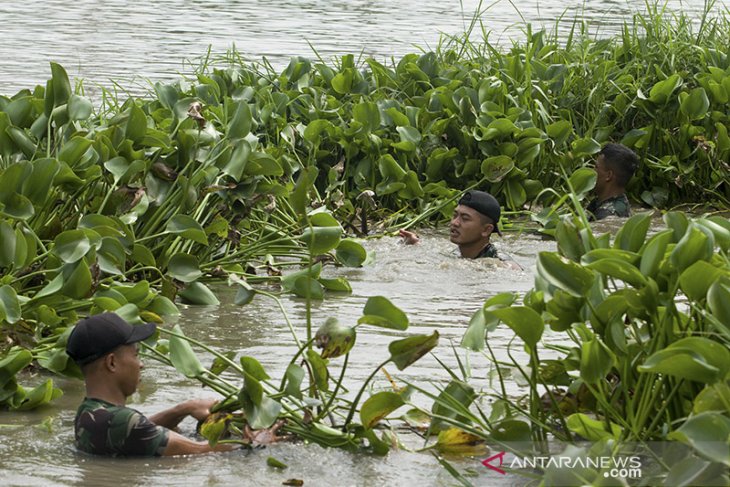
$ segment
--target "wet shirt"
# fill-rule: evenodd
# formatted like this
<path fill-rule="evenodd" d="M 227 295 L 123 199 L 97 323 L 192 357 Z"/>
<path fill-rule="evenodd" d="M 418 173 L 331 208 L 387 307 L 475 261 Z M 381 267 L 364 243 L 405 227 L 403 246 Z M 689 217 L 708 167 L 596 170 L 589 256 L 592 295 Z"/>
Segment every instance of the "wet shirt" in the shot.
<path fill-rule="evenodd" d="M 475 258 L 495 258 L 501 261 L 506 262 L 515 262 L 513 258 L 509 255 L 505 253 L 498 251 L 496 247 L 490 242 L 485 246 L 482 250 Z"/>
<path fill-rule="evenodd" d="M 131 408 L 115 405 L 99 399 L 85 398 L 78 410 L 75 421 L 75 441 L 78 449 L 91 454 L 113 456 L 161 456 L 166 448 L 170 434 L 167 429 L 156 425 L 139 412 Z"/>
<path fill-rule="evenodd" d="M 586 210 L 593 214 L 593 219 L 600 220 L 610 216 L 625 217 L 629 217 L 631 214 L 629 201 L 626 195 L 622 194 L 599 202 L 597 198 L 590 202 Z"/>

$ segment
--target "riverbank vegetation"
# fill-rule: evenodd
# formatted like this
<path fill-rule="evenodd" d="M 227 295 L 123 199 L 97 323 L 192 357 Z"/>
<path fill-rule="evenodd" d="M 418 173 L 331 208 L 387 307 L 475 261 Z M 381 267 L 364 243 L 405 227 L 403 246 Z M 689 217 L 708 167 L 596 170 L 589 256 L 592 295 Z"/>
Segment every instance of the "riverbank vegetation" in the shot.
<path fill-rule="evenodd" d="M 347 55 L 330 62 L 295 57 L 281 73 L 265 62 L 247 63 L 233 50 L 222 58 L 206 57 L 197 71 L 172 84 L 154 83 L 148 97 L 124 97 L 104 89 L 96 106 L 85 95 L 84 82 L 71 83 L 63 67 L 52 62 L 48 83 L 0 98 L 0 326 L 0 406 L 30 410 L 62 394 L 49 380 L 31 389 L 18 384 L 18 373 L 30 366 L 79 377 L 79 371 L 63 352 L 66 338 L 80 314 L 114 310 L 130 322 L 157 321 L 178 312 L 175 302 L 214 305 L 219 301 L 205 283 L 223 278 L 239 290 L 235 301 L 243 306 L 257 295 L 278 304 L 278 295 L 255 286 L 266 281 L 311 302 L 331 292 L 350 292 L 347 280 L 327 278 L 327 265 L 363 266 L 369 256 L 354 237 L 447 219 L 461 190 L 476 187 L 493 193 L 513 216 L 529 213 L 556 236 L 559 252 L 539 255 L 535 289 L 521 298 L 508 294 L 490 298 L 470 324 L 463 346 L 482 351 L 485 331 L 501 322 L 511 327 L 530 355 L 530 364 L 494 362 L 500 373 L 514 367 L 530 384 L 524 401 L 499 394 L 502 413 L 474 412 L 475 395 L 463 376 L 435 396 L 431 417 L 488 440 L 606 439 L 638 441 L 675 439 L 690 444 L 708 461 L 727 465 L 727 460 L 698 447 L 697 436 L 728 424 L 728 247 L 730 228 L 722 217 L 691 218 L 666 212 L 667 229 L 649 236 L 647 215 L 631 218 L 615 237 L 593 235 L 578 204 L 595 182 L 590 159 L 606 141 L 618 141 L 635 149 L 643 162 L 629 189 L 635 204 L 657 209 L 695 203 L 727 209 L 730 202 L 730 58 L 730 17 L 706 15 L 698 24 L 681 14 L 668 19 L 659 6 L 634 17 L 616 37 L 596 38 L 578 21 L 568 33 L 535 32 L 527 25 L 524 39 L 505 50 L 473 39 L 473 28 L 464 37 L 445 40 L 436 51 L 407 55 L 391 64 Z M 286 416 L 289 431 L 321 443 L 385 452 L 394 442 L 373 432 L 382 419 L 406 403 L 417 384 L 405 391 L 379 392 L 361 402 L 367 382 L 353 401 L 338 397 L 357 330 L 330 321 L 318 331 L 313 329 L 308 305 L 306 338 L 291 331 L 300 351 L 277 385 L 252 356 L 238 360 L 218 352 L 214 371 L 203 369 L 180 330 L 164 330 L 162 342 L 148 352 L 225 395 L 219 419 L 203 429 L 216 442 L 224 424 L 246 424 L 264 428 Z M 391 343 L 389 360 L 402 369 L 436 346 L 438 334 L 411 337 Z M 371 298 L 359 323 L 404 330 L 408 319 L 385 298 Z M 566 337 L 566 345 L 552 348 L 549 361 L 539 351 L 545 325 Z M 343 356 L 338 382 L 330 381 L 327 360 Z M 239 375 L 244 385 L 220 377 L 224 369 Z"/>

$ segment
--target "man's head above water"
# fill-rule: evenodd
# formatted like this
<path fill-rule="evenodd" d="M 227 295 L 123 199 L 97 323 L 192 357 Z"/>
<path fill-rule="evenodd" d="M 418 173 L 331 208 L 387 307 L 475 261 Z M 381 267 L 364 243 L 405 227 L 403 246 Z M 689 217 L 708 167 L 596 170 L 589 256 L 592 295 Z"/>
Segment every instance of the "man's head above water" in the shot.
<path fill-rule="evenodd" d="M 498 224 L 501 214 L 500 205 L 494 197 L 488 193 L 476 190 L 470 190 L 463 195 L 454 211 L 450 224 L 450 240 L 459 246 L 462 257 L 473 258 L 479 254 L 489 242 L 490 237 L 493 232 L 501 233 L 498 228 Z"/>

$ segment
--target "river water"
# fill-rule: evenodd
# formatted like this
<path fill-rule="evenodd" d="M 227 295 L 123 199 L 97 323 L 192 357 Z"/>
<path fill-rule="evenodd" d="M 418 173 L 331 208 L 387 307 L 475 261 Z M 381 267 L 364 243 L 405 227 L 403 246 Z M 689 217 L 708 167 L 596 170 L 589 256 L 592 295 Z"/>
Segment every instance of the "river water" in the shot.
<path fill-rule="evenodd" d="M 0 3 L 3 41 L 0 45 L 0 93 L 9 95 L 49 78 L 48 61 L 62 62 L 72 77 L 84 78 L 86 86 L 111 86 L 110 78 L 132 92 L 145 90 L 146 80 L 168 80 L 190 70 L 184 60 L 199 58 L 210 45 L 213 52 L 222 53 L 234 43 L 239 51 L 255 60 L 265 56 L 276 66 L 284 66 L 292 55 L 314 56 L 308 41 L 325 60 L 335 54 L 360 53 L 383 60 L 416 50 L 415 46 L 435 46 L 441 33 L 452 34 L 463 32 L 479 1 L 403 0 L 396 2 L 356 0 L 324 1 L 188 1 L 127 2 L 123 0 L 29 1 Z M 246 455 L 240 452 L 178 459 L 95 459 L 76 453 L 72 441 L 73 417 L 84 392 L 81 382 L 56 379 L 66 394 L 49 407 L 29 413 L 0 413 L 0 484 L 6 485 L 280 485 L 288 478 L 304 479 L 306 485 L 452 485 L 454 481 L 429 454 L 395 450 L 384 458 L 352 454 L 311 445 L 281 443 Z M 365 241 L 365 246 L 377 256 L 373 265 L 354 270 L 326 268 L 328 276 L 345 275 L 352 283 L 353 295 L 330 297 L 314 306 L 313 319 L 315 327 L 332 315 L 347 325 L 355 323 L 368 296 L 385 295 L 408 314 L 412 325 L 407 333 L 361 328 L 350 362 L 349 383 L 351 389 L 387 357 L 387 343 L 406 334 L 440 332 L 442 339 L 434 354 L 454 371 L 457 365 L 449 342 L 458 343 L 473 312 L 490 296 L 503 291 L 523 292 L 532 287 L 535 256 L 541 250 L 553 250 L 555 244 L 531 233 L 507 235 L 496 244 L 523 265 L 524 271 L 501 269 L 486 260 L 473 261 L 457 259 L 444 232 L 426 233 L 419 246 L 405 246 L 393 237 Z M 175 320 L 187 334 L 216 347 L 256 357 L 278 380 L 295 348 L 280 310 L 260 296 L 243 308 L 232 304 L 234 290 L 217 287 L 222 303 L 219 307 L 183 307 L 183 314 Z M 519 14 L 511 2 L 484 3 L 482 20 L 495 42 L 519 35 L 519 19 L 552 25 L 560 15 L 581 14 L 597 31 L 610 32 L 631 15 L 634 3 L 613 1 L 551 2 L 521 2 Z M 139 392 L 129 400 L 132 406 L 150 414 L 188 398 L 212 395 L 156 361 L 147 362 Z M 428 356 L 403 372 L 390 368 L 396 382 L 413 381 L 431 388 L 449 378 L 435 358 Z M 476 485 L 521 484 L 521 478 L 495 477 L 475 459 L 456 460 L 459 469 L 470 468 Z M 493 390 L 489 364 L 483 356 L 470 354 L 472 383 L 483 391 Z M 304 337 L 304 301 L 285 296 L 284 304 L 300 335 Z M 489 336 L 491 344 L 503 358 L 512 335 L 503 326 Z M 669 1 L 669 10 L 702 11 L 702 1 Z M 282 473 L 265 465 L 269 454 L 290 465 Z M 374 389 L 389 387 L 385 377 L 377 376 Z M 182 432 L 192 433 L 194 425 L 186 421 Z M 27 377 L 26 382 L 38 382 L 41 377 Z"/>
<path fill-rule="evenodd" d="M 646 3 L 642 0 L 529 0 L 518 2 L 507 0 L 280 0 L 276 2 L 265 0 L 160 0 L 149 2 L 130 2 L 126 0 L 26 0 L 0 2 L 0 21 L 2 36 L 0 44 L 0 95 L 11 95 L 23 88 L 32 88 L 50 77 L 49 61 L 61 62 L 71 76 L 83 79 L 87 88 L 93 91 L 95 86 L 111 87 L 114 79 L 120 89 L 140 94 L 149 86 L 145 80 L 169 80 L 191 71 L 190 61 L 195 65 L 210 45 L 213 54 L 225 53 L 233 44 L 244 56 L 259 61 L 264 55 L 277 69 L 285 66 L 292 55 L 315 57 L 313 49 L 325 60 L 344 53 L 363 54 L 384 61 L 420 49 L 435 48 L 442 34 L 451 35 L 463 33 L 476 12 L 481 12 L 480 19 L 492 43 L 507 45 L 510 38 L 521 36 L 521 20 L 551 28 L 562 17 L 560 32 L 566 32 L 576 15 L 585 20 L 593 31 L 606 34 L 616 31 L 623 22 Z M 681 10 L 696 16 L 703 10 L 704 0 L 667 0 L 667 14 Z M 719 0 L 714 9 L 726 8 L 729 0 Z M 475 39 L 481 39 L 481 28 L 477 25 Z"/>

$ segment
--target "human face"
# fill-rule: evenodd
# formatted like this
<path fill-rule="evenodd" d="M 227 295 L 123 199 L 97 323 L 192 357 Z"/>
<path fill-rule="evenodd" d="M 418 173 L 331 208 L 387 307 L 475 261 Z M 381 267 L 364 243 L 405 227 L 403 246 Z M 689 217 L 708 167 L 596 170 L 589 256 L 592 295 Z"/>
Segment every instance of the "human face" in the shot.
<path fill-rule="evenodd" d="M 608 168 L 603 156 L 601 153 L 596 159 L 595 166 L 595 170 L 597 174 L 596 184 L 594 190 L 596 194 L 600 196 L 607 189 L 608 183 L 612 180 L 613 176 L 613 172 Z"/>
<path fill-rule="evenodd" d="M 460 246 L 473 244 L 483 240 L 487 240 L 494 227 L 492 223 L 484 223 L 484 217 L 478 212 L 472 208 L 464 205 L 458 205 L 455 210 L 450 223 L 450 241 Z"/>
<path fill-rule="evenodd" d="M 141 372 L 143 365 L 139 357 L 138 346 L 135 342 L 135 344 L 125 345 L 120 346 L 113 352 L 115 356 L 115 374 L 119 386 L 125 397 L 131 396 L 136 390 L 141 378 Z"/>

